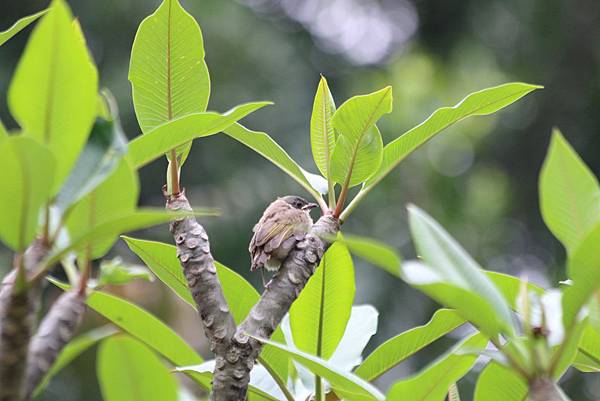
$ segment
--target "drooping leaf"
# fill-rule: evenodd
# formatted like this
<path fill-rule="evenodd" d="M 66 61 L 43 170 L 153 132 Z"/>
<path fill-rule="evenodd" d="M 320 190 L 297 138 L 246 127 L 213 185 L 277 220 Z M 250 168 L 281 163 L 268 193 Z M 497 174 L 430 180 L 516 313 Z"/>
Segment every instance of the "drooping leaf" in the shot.
<path fill-rule="evenodd" d="M 552 135 L 552 140 L 540 176 L 540 207 L 545 223 L 553 233 L 563 244 L 568 251 L 572 252 L 589 231 L 600 221 L 600 186 L 597 179 L 561 134 L 559 130 L 555 129 Z"/>
<path fill-rule="evenodd" d="M 97 73 L 89 58 L 85 44 L 72 25 L 72 16 L 64 0 L 53 0 L 49 12 L 43 16 L 31 35 L 23 55 L 18 65 L 9 89 L 8 100 L 10 110 L 25 134 L 48 146 L 57 157 L 56 177 L 53 183 L 53 194 L 57 192 L 73 166 L 87 139 L 96 114 Z"/>
<path fill-rule="evenodd" d="M 501 332 L 510 335 L 514 334 L 514 325 L 509 307 L 503 296 L 468 253 L 434 220 L 423 211 L 412 205 L 409 208 L 409 221 L 414 242 L 419 254 L 426 264 L 415 262 L 402 266 L 403 278 L 410 284 L 417 287 L 439 302 L 446 306 L 456 309 L 459 314 L 473 323 L 483 332 L 492 338 Z"/>
<path fill-rule="evenodd" d="M 80 335 L 72 340 L 62 351 L 40 384 L 39 384 L 34 393 L 34 397 L 40 394 L 54 376 L 81 354 L 102 340 L 119 332 L 113 326 L 102 326 Z"/>
<path fill-rule="evenodd" d="M 374 124 L 385 114 L 392 111 L 392 87 L 387 87 L 367 95 L 355 96 L 345 102 L 335 113 L 332 120 L 333 126 L 339 134 L 332 157 L 331 166 L 333 179 L 344 186 L 347 181 L 351 187 L 364 181 L 377 171 L 382 161 L 383 153 L 383 145 L 380 132 Z"/>
<path fill-rule="evenodd" d="M 311 148 L 314 161 L 322 175 L 329 179 L 330 175 L 330 161 L 336 141 L 336 137 L 332 122 L 332 117 L 336 110 L 336 106 L 326 80 L 322 75 L 314 98 L 310 127 Z"/>
<path fill-rule="evenodd" d="M 527 384 L 517 373 L 506 367 L 492 361 L 483 369 L 480 375 L 475 388 L 474 401 L 525 401 L 527 398 L 528 388 Z"/>
<path fill-rule="evenodd" d="M 370 238 L 348 235 L 344 235 L 343 238 L 338 239 L 346 245 L 352 254 L 356 255 L 378 267 L 379 267 L 397 277 L 400 277 L 400 270 L 401 258 L 398 252 L 393 248 L 388 245 Z"/>
<path fill-rule="evenodd" d="M 178 386 L 175 378 L 155 354 L 143 344 L 128 336 L 120 335 L 104 340 L 101 344 L 98 354 L 98 364 L 97 368 L 99 383 L 104 401 L 156 401 L 177 400 Z"/>
<path fill-rule="evenodd" d="M 269 344 L 285 352 L 292 358 L 307 368 L 314 374 L 327 380 L 331 385 L 335 392 L 348 401 L 383 401 L 385 397 L 374 387 L 367 382 L 352 374 L 344 371 L 334 366 L 329 362 L 315 356 L 306 353 L 288 346 L 264 339 L 255 338 L 265 344 Z"/>
<path fill-rule="evenodd" d="M 488 341 L 486 337 L 478 333 L 462 341 L 453 349 L 436 361 L 411 378 L 400 381 L 394 384 L 391 388 L 387 396 L 386 401 L 401 401 L 405 400 L 418 401 L 444 401 L 450 386 L 464 376 L 472 367 L 479 355 L 467 354 L 463 354 L 463 350 L 484 349 Z"/>
<path fill-rule="evenodd" d="M 108 238 L 112 238 L 122 233 L 132 231 L 167 222 L 178 217 L 183 217 L 191 215 L 215 215 L 215 211 L 210 209 L 203 209 L 197 208 L 192 212 L 166 212 L 162 209 L 143 208 L 130 213 L 118 216 L 104 222 L 87 231 L 81 233 L 78 237 L 71 239 L 69 243 L 52 251 L 46 260 L 46 265 L 50 265 L 59 261 L 67 254 L 72 251 L 78 251 L 84 248 L 90 244 L 95 244 Z"/>
<path fill-rule="evenodd" d="M 23 29 L 39 18 L 41 16 L 48 12 L 47 9 L 39 12 L 22 18 L 18 20 L 10 27 L 7 30 L 0 32 L 0 46 L 1 46 Z"/>
<path fill-rule="evenodd" d="M 302 292 L 290 309 L 290 320 L 294 343 L 298 349 L 324 359 L 329 359 L 336 349 L 343 335 L 350 316 L 355 290 L 353 263 L 349 252 L 345 245 L 336 241 L 325 253 L 320 264 Z"/>
<path fill-rule="evenodd" d="M 118 166 L 120 161 L 127 151 L 127 140 L 121 126 L 116 109 L 113 108 L 111 116 L 107 119 L 101 117 L 97 118 L 87 142 L 74 167 L 58 194 L 54 203 L 61 215 L 71 205 L 79 200 L 100 185 Z"/>
<path fill-rule="evenodd" d="M 100 265 L 100 271 L 97 286 L 114 285 L 120 285 L 125 284 L 137 279 L 142 279 L 148 281 L 152 281 L 155 279 L 146 267 L 128 264 L 124 263 L 121 258 L 117 257 L 110 260 L 103 260 Z"/>
<path fill-rule="evenodd" d="M 437 110 L 423 122 L 400 136 L 385 146 L 383 153 L 383 160 L 377 172 L 369 178 L 360 192 L 368 192 L 411 153 L 434 136 L 450 126 L 470 116 L 489 115 L 498 111 L 513 103 L 534 90 L 542 88 L 541 86 L 519 83 L 510 83 L 489 88 L 470 94 L 453 107 L 444 107 Z"/>
<path fill-rule="evenodd" d="M 139 185 L 137 175 L 127 160 L 122 159 L 115 171 L 99 185 L 76 203 L 70 209 L 66 223 L 70 238 L 78 238 L 99 226 L 118 217 L 134 213 L 138 201 Z M 89 258 L 94 259 L 99 258 L 106 254 L 117 239 L 120 232 L 114 230 L 112 235 L 94 239 L 88 242 L 89 250 Z"/>
<path fill-rule="evenodd" d="M 316 199 L 321 199 L 319 192 L 313 188 L 304 174 L 302 169 L 287 153 L 280 145 L 278 145 L 267 133 L 250 130 L 240 124 L 235 124 L 224 130 L 224 133 L 258 153 L 278 167 L 286 173 L 312 195 Z"/>
<path fill-rule="evenodd" d="M 129 77 L 132 87 L 134 105 L 139 124 L 143 133 L 147 133 L 160 125 L 188 114 L 205 112 L 210 94 L 210 80 L 208 68 L 205 62 L 202 33 L 195 19 L 182 8 L 178 0 L 164 0 L 155 12 L 141 23 L 136 34 L 132 49 Z M 177 154 L 180 164 L 184 162 L 190 148 L 191 142 L 177 148 Z"/>
<path fill-rule="evenodd" d="M 0 142 L 0 181 L 2 185 L 0 192 L 0 237 L 5 244 L 16 251 L 23 251 L 35 237 L 40 214 L 44 205 L 50 197 L 55 174 L 55 159 L 53 155 L 47 148 L 31 138 L 20 136 L 10 136 Z"/>
<path fill-rule="evenodd" d="M 442 309 L 435 312 L 431 319 L 427 324 L 411 329 L 396 336 L 388 340 L 373 351 L 356 370 L 354 373 L 360 377 L 368 381 L 372 381 L 425 347 L 465 323 L 465 320 L 456 313 L 456 311 L 448 309 Z"/>
<path fill-rule="evenodd" d="M 570 327 L 576 319 L 581 309 L 587 302 L 600 285 L 600 222 L 581 240 L 579 245 L 572 251 L 568 261 L 568 272 L 573 281 L 573 284 L 565 288 L 562 299 L 564 327 Z"/>
<path fill-rule="evenodd" d="M 161 125 L 143 135 L 137 137 L 129 143 L 129 157 L 135 167 L 139 168 L 173 149 L 185 144 L 195 138 L 209 136 L 222 131 L 249 114 L 272 103 L 270 102 L 254 102 L 240 105 L 223 114 L 208 112 L 196 113 L 187 115 Z"/>
<path fill-rule="evenodd" d="M 131 250 L 139 256 L 153 273 L 178 296 L 192 307 L 196 309 L 196 304 L 191 295 L 179 261 L 176 255 L 176 250 L 174 246 L 158 242 L 137 239 L 124 236 L 123 238 Z M 259 294 L 244 278 L 234 271 L 219 263 L 215 262 L 219 279 L 230 310 L 236 323 L 239 324 L 248 314 L 250 310 L 259 299 Z M 288 359 L 283 353 L 266 345 L 261 354 L 261 358 L 285 383 L 288 373 Z M 284 342 L 283 334 L 279 328 L 274 333 L 272 337 L 275 341 Z"/>

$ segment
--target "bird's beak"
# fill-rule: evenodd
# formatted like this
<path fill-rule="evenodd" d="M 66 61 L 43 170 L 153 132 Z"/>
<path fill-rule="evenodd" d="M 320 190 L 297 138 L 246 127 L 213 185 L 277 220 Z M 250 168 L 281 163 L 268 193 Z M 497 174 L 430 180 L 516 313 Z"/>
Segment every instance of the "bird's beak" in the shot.
<path fill-rule="evenodd" d="M 318 204 L 314 203 L 309 203 L 301 208 L 304 210 L 310 210 L 314 208 L 318 207 Z"/>

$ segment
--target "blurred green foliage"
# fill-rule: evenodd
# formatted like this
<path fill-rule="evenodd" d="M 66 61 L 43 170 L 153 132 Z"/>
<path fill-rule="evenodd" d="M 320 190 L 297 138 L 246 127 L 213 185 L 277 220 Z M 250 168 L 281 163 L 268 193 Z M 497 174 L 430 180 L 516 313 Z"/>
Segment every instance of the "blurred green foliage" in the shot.
<path fill-rule="evenodd" d="M 543 285 L 565 277 L 563 249 L 544 225 L 538 207 L 537 179 L 553 128 L 557 125 L 596 175 L 600 174 L 600 60 L 600 2 L 593 0 L 465 0 L 459 1 L 431 0 L 299 0 L 182 0 L 202 27 L 213 92 L 207 109 L 223 112 L 238 103 L 255 100 L 273 100 L 276 105 L 249 116 L 245 122 L 250 128 L 268 132 L 301 164 L 317 171 L 311 160 L 309 129 L 312 100 L 321 72 L 327 77 L 337 104 L 354 94 L 371 92 L 388 84 L 394 86 L 394 112 L 381 120 L 379 127 L 386 143 L 425 119 L 436 108 L 457 103 L 467 92 L 513 80 L 543 84 L 545 89 L 496 116 L 467 120 L 444 133 L 404 162 L 404 166 L 390 175 L 356 210 L 346 228 L 348 232 L 383 239 L 411 257 L 405 203 L 412 202 L 424 208 L 443 224 L 486 269 L 527 275 L 529 280 Z M 246 251 L 252 227 L 266 205 L 277 195 L 303 193 L 299 186 L 259 156 L 222 134 L 196 141 L 181 177 L 193 205 L 220 207 L 224 216 L 204 219 L 216 258 L 247 276 L 249 258 Z M 124 130 L 130 139 L 139 135 L 127 75 L 131 45 L 139 22 L 156 8 L 158 1 L 126 0 L 87 1 L 73 0 L 70 5 L 79 19 L 99 68 L 100 84 L 110 89 L 118 100 Z M 424 296 L 357 259 L 356 303 L 373 303 L 381 313 L 379 331 L 370 348 L 400 331 L 427 322 L 434 307 Z M 194 319 L 182 318 L 178 303 L 152 283 L 143 283 L 128 289 L 128 294 L 170 322 L 206 355 L 206 344 L 198 340 L 199 327 Z M 85 388 L 87 401 L 100 400 L 94 373 L 94 353 L 89 353 L 55 379 L 44 397 L 78 401 Z M 159 160 L 141 170 L 141 204 L 162 206 L 161 188 L 166 160 Z M 0 93 L 5 94 L 31 27 L 0 48 Z M 0 31 L 8 28 L 16 19 L 43 9 L 48 2 L 35 0 L 6 1 L 0 5 Z M 423 365 L 450 343 L 442 340 L 380 379 L 383 387 Z M 578 400 L 596 399 L 600 394 L 599 378 L 571 380 L 568 374 L 563 387 Z M 9 129 L 17 127 L 8 114 L 5 96 L 0 102 L 0 118 Z M 142 237 L 170 241 L 165 228 L 146 231 Z M 133 262 L 135 258 L 121 241 L 114 252 Z M 0 271 L 11 265 L 8 250 L 0 249 Z M 250 278 L 258 287 L 259 276 Z M 101 320 L 89 318 L 89 326 Z M 222 163 L 225 158 L 238 163 Z"/>

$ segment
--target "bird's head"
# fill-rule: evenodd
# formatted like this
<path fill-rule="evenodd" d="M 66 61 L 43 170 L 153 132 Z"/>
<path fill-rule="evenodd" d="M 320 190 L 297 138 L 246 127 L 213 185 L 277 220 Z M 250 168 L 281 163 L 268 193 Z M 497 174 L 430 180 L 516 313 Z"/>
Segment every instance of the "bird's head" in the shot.
<path fill-rule="evenodd" d="M 316 203 L 311 203 L 304 199 L 304 198 L 297 196 L 296 196 L 291 195 L 280 198 L 280 199 L 291 205 L 293 207 L 297 209 L 308 211 L 318 206 Z"/>

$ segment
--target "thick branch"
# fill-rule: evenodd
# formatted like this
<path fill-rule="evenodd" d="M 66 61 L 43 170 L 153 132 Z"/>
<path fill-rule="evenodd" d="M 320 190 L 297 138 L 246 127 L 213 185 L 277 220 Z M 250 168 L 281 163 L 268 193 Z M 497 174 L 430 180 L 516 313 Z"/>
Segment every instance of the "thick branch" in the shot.
<path fill-rule="evenodd" d="M 552 379 L 543 377 L 534 379 L 530 384 L 529 391 L 529 396 L 532 401 L 565 401 L 565 398 L 562 396 L 561 391 L 556 383 Z"/>
<path fill-rule="evenodd" d="M 21 391 L 24 377 L 29 344 L 39 303 L 40 288 L 39 284 L 32 288 L 23 287 L 19 290 L 15 284 L 17 277 L 17 267 L 3 280 L 0 292 L 0 401 L 17 401 L 21 399 Z M 32 272 L 47 253 L 47 249 L 37 240 L 24 254 L 22 262 L 26 273 Z"/>
<path fill-rule="evenodd" d="M 33 393 L 53 364 L 61 351 L 72 338 L 80 325 L 85 309 L 85 295 L 80 293 L 79 289 L 71 289 L 60 296 L 43 320 L 31 343 L 27 363 L 26 380 L 24 386 L 24 399 L 29 400 Z"/>
<path fill-rule="evenodd" d="M 196 303 L 198 311 L 201 317 L 206 335 L 208 337 L 211 349 L 217 357 L 217 365 L 219 365 L 219 356 L 225 355 L 229 346 L 230 340 L 235 332 L 236 327 L 223 293 L 216 271 L 213 258 L 210 252 L 210 246 L 208 237 L 203 227 L 198 223 L 194 217 L 186 217 L 177 219 L 171 223 L 171 229 L 177 248 L 177 255 L 183 268 L 191 293 Z M 166 195 L 167 201 L 166 208 L 173 211 L 182 210 L 192 211 L 184 191 L 178 194 Z"/>
<path fill-rule="evenodd" d="M 281 268 L 269 284 L 259 300 L 251 310 L 249 314 L 237 329 L 223 366 L 215 371 L 213 389 L 213 400 L 224 401 L 245 400 L 250 377 L 250 373 L 255 361 L 262 349 L 262 344 L 248 335 L 269 339 L 314 272 L 329 244 L 321 239 L 334 236 L 339 229 L 338 221 L 330 215 L 320 218 L 303 240 L 297 243 L 295 249 L 288 255 Z"/>

